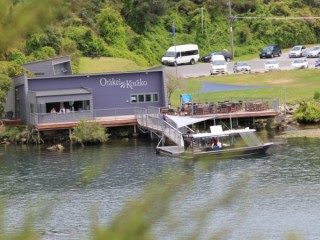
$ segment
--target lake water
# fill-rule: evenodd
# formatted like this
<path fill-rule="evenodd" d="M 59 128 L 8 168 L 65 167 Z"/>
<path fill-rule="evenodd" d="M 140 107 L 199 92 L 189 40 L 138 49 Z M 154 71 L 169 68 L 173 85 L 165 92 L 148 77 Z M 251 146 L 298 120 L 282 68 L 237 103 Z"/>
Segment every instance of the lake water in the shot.
<path fill-rule="evenodd" d="M 1 196 L 5 203 L 5 229 L 8 233 L 14 231 L 22 225 L 25 214 L 31 211 L 35 216 L 35 229 L 46 239 L 88 239 L 90 235 L 91 216 L 94 209 L 98 209 L 97 217 L 100 224 L 108 224 L 116 215 L 127 200 L 137 195 L 154 178 L 160 176 L 168 169 L 175 169 L 193 177 L 194 181 L 189 187 L 182 200 L 175 199 L 170 207 L 171 217 L 184 222 L 182 226 L 168 231 L 165 220 L 154 227 L 154 235 L 159 239 L 180 239 L 189 234 L 195 228 L 200 228 L 199 239 L 208 239 L 214 234 L 220 233 L 223 239 L 285 239 L 286 234 L 294 232 L 303 239 L 318 239 L 320 235 L 319 221 L 320 211 L 320 140 L 300 138 L 277 143 L 266 154 L 248 158 L 227 159 L 215 161 L 213 165 L 207 161 L 187 162 L 181 159 L 156 155 L 155 148 L 157 143 L 146 139 L 114 140 L 102 146 L 76 147 L 67 147 L 63 152 L 51 152 L 44 146 L 1 146 L 0 167 Z M 213 210 L 198 227 L 195 222 L 195 211 L 201 211 L 232 191 L 237 191 L 229 205 L 221 205 Z M 94 177 L 90 178 L 91 171 Z"/>

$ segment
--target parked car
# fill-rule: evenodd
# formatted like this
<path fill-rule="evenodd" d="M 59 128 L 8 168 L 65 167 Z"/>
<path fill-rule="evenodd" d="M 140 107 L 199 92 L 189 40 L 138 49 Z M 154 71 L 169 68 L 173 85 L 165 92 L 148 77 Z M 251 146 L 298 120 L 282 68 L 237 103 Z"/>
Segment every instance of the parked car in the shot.
<path fill-rule="evenodd" d="M 315 68 L 320 68 L 320 58 L 318 58 L 315 62 Z"/>
<path fill-rule="evenodd" d="M 291 65 L 291 69 L 305 69 L 309 67 L 308 63 L 306 59 L 296 59 L 292 61 Z"/>
<path fill-rule="evenodd" d="M 314 46 L 314 47 L 310 49 L 307 53 L 307 57 L 309 58 L 316 57 L 320 57 L 320 46 Z"/>
<path fill-rule="evenodd" d="M 212 56 L 217 55 L 223 55 L 225 59 L 225 61 L 229 62 L 230 61 L 233 59 L 232 53 L 231 55 L 227 50 L 222 50 L 224 51 L 216 51 L 209 54 L 201 58 L 203 59 L 200 59 L 204 62 L 211 62 L 212 60 Z"/>
<path fill-rule="evenodd" d="M 217 74 L 223 74 L 227 73 L 227 63 L 223 55 L 213 55 L 212 58 L 210 70 L 210 74 L 212 75 Z"/>
<path fill-rule="evenodd" d="M 298 46 L 294 46 L 289 53 L 289 58 L 301 57 L 305 57 L 307 55 L 306 48 L 304 45 L 296 45 Z"/>
<path fill-rule="evenodd" d="M 264 66 L 266 71 L 270 71 L 279 70 L 279 62 L 278 62 L 275 60 L 268 60 L 266 61 Z"/>
<path fill-rule="evenodd" d="M 235 62 L 233 69 L 234 74 L 235 73 L 244 72 L 249 72 L 250 74 L 251 70 L 251 65 L 250 65 L 246 62 Z"/>
<path fill-rule="evenodd" d="M 276 56 L 280 57 L 282 52 L 281 53 L 281 49 L 280 45 L 276 44 L 272 44 L 270 45 L 269 45 L 265 47 L 260 51 L 259 56 L 261 58 L 274 58 L 272 57 Z"/>

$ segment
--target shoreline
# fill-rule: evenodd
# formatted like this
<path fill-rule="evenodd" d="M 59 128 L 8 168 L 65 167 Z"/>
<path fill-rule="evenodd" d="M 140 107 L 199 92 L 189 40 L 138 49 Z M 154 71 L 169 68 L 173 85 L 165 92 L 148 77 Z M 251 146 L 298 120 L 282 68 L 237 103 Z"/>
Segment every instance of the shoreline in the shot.
<path fill-rule="evenodd" d="M 298 138 L 302 137 L 311 138 L 320 138 L 320 129 L 303 129 L 299 130 L 289 130 L 285 131 L 278 136 L 278 138 Z"/>

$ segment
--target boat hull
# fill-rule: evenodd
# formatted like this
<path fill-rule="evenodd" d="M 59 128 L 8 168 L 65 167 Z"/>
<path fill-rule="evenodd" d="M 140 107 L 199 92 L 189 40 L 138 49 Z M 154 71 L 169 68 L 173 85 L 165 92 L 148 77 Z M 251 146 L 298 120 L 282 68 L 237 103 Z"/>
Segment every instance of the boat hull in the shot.
<path fill-rule="evenodd" d="M 232 148 L 226 149 L 205 151 L 193 152 L 189 152 L 187 151 L 182 154 L 181 155 L 182 158 L 191 159 L 207 158 L 214 159 L 230 158 L 248 156 L 248 155 L 263 154 L 274 144 L 272 143 L 265 143 L 265 144 L 257 146 L 246 147 L 240 148 Z"/>

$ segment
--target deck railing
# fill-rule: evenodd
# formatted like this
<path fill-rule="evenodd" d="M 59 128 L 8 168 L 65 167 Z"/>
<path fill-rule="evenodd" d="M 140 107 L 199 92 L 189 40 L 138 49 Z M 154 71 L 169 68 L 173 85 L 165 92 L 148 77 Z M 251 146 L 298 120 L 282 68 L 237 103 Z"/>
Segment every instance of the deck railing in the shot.
<path fill-rule="evenodd" d="M 160 108 L 154 107 L 150 107 L 147 109 L 136 109 L 136 113 L 137 121 L 139 125 L 148 129 L 151 131 L 154 131 L 163 134 L 172 141 L 179 146 L 183 146 L 183 142 L 182 133 L 171 124 L 163 119 L 161 114 L 160 113 Z"/>
<path fill-rule="evenodd" d="M 121 108 L 101 109 L 93 110 L 73 111 L 66 113 L 31 113 L 29 117 L 29 124 L 33 125 L 44 124 L 52 124 L 74 122 L 78 122 L 83 119 L 86 120 L 100 120 L 104 119 L 111 120 L 118 120 L 131 118 L 135 117 L 140 125 L 146 125 L 147 118 L 143 118 L 142 116 L 147 114 L 149 117 L 158 118 L 160 113 L 176 115 L 202 115 L 226 113 L 231 113 L 241 111 L 256 112 L 261 111 L 272 110 L 278 112 L 279 110 L 279 99 L 253 99 L 246 98 L 245 101 L 233 102 L 237 99 L 232 99 L 222 102 L 212 102 L 188 105 L 188 110 L 182 111 L 181 107 L 173 108 L 168 108 L 148 107 L 148 109 L 135 107 L 127 108 Z"/>
<path fill-rule="evenodd" d="M 227 100 L 223 101 L 221 100 L 216 102 L 196 103 L 191 103 L 185 104 L 180 107 L 174 108 L 169 108 L 167 107 L 161 108 L 161 113 L 172 115 L 178 115 L 182 116 L 189 115 L 187 116 L 198 115 L 223 114 L 227 113 L 246 112 L 253 112 L 270 111 L 270 110 L 278 112 L 279 110 L 279 99 L 247 99 L 244 101 L 239 100 L 237 101 L 231 100 Z"/>
<path fill-rule="evenodd" d="M 30 113 L 29 124 L 33 125 L 44 124 L 55 124 L 59 123 L 78 122 L 81 120 L 103 120 L 103 118 L 110 120 L 119 120 L 131 118 L 135 118 L 135 114 L 136 106 L 131 108 L 122 108 L 102 109 L 92 110 L 72 111 L 64 113 Z"/>

